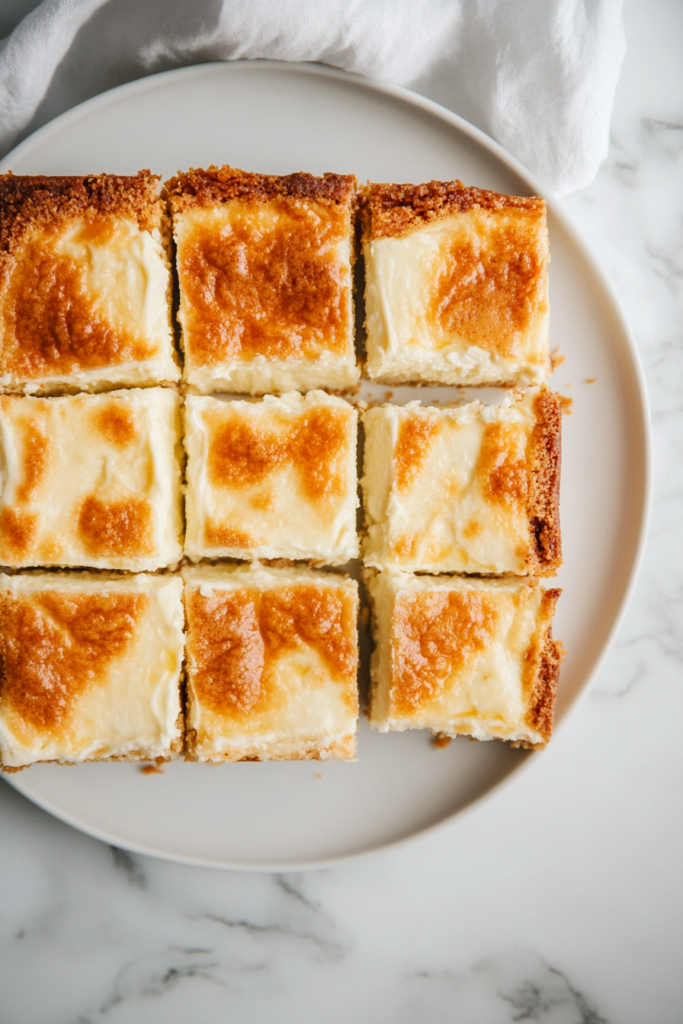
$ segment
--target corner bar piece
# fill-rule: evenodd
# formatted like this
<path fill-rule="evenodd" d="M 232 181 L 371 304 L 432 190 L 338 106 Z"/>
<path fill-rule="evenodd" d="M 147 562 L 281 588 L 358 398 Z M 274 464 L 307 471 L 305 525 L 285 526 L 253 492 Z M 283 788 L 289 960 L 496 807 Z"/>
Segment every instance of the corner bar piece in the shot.
<path fill-rule="evenodd" d="M 356 179 L 351 175 L 326 174 L 320 178 L 302 172 L 280 177 L 211 166 L 206 170 L 190 170 L 167 182 L 172 212 L 180 293 L 179 318 L 185 355 L 185 379 L 196 391 L 262 394 L 319 388 L 342 390 L 354 387 L 360 378 L 355 356 L 351 268 L 354 257 L 354 225 Z"/>
<path fill-rule="evenodd" d="M 0 175 L 0 392 L 44 394 L 107 390 L 124 386 L 146 386 L 180 380 L 181 375 L 173 342 L 171 319 L 170 227 L 165 205 L 159 197 L 158 177 L 145 170 L 130 178 L 105 174 L 83 177 L 65 177 Z"/>
<path fill-rule="evenodd" d="M 419 382 L 459 385 L 503 385 L 526 386 L 544 381 L 550 370 L 548 334 L 548 238 L 545 201 L 539 198 L 508 196 L 463 186 L 461 182 L 431 182 L 422 185 L 372 184 L 365 188 L 361 201 L 366 282 L 367 375 L 372 379 L 384 383 Z"/>
<path fill-rule="evenodd" d="M 149 388 L 98 394 L 44 398 L 0 396 L 0 499 L 0 563 L 16 568 L 35 566 L 81 566 L 139 571 L 173 566 L 181 557 L 182 520 L 179 451 L 180 445 L 179 399 L 172 389 Z"/>
<path fill-rule="evenodd" d="M 184 570 L 187 623 L 187 757 L 206 762 L 329 759 L 354 760 L 358 711 L 357 583 L 349 578 L 301 569 L 266 569 L 255 563 L 250 567 L 195 567 Z"/>
<path fill-rule="evenodd" d="M 415 576 L 394 572 L 368 575 L 368 587 L 372 603 L 375 646 L 371 664 L 372 685 L 369 724 L 382 732 L 422 728 L 447 737 L 466 735 L 480 740 L 501 739 L 532 750 L 544 747 L 551 735 L 559 667 L 564 655 L 563 646 L 552 638 L 552 618 L 560 589 L 543 590 L 537 581 Z"/>
<path fill-rule="evenodd" d="M 182 582 L 178 577 L 142 575 L 119 577 L 89 573 L 0 574 L 0 768 L 13 771 L 37 762 L 54 761 L 65 763 L 111 760 L 171 760 L 181 752 L 183 731 L 180 689 L 184 639 L 183 630 Z"/>
<path fill-rule="evenodd" d="M 553 576 L 562 563 L 559 509 L 561 445 L 561 409 L 556 395 L 544 386 L 508 394 L 499 404 L 487 406 L 477 401 L 457 407 L 431 408 L 412 402 L 405 406 L 386 405 L 365 412 L 363 419 L 366 434 L 364 475 L 361 481 L 368 532 L 362 545 L 366 565 L 416 571 Z"/>
<path fill-rule="evenodd" d="M 357 487 L 357 412 L 348 402 L 315 390 L 304 397 L 294 391 L 281 397 L 267 396 L 261 401 L 222 402 L 210 397 L 190 396 L 186 402 L 186 445 L 188 453 L 187 528 L 185 551 L 193 560 L 203 557 L 308 559 L 339 565 L 359 555 L 356 529 Z"/>

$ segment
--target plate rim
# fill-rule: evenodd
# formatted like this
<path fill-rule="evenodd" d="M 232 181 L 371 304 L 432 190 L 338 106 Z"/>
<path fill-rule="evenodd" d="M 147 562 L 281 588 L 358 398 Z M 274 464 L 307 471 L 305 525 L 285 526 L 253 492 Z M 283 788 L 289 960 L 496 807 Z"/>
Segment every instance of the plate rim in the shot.
<path fill-rule="evenodd" d="M 546 204 L 588 267 L 592 278 L 602 292 L 621 332 L 630 360 L 639 412 L 638 422 L 642 481 L 638 529 L 629 572 L 617 610 L 601 650 L 576 695 L 555 727 L 555 731 L 561 730 L 580 707 L 612 648 L 631 601 L 642 565 L 649 532 L 653 490 L 652 427 L 648 392 L 640 354 L 614 288 L 569 215 L 561 204 L 521 162 L 489 135 L 446 107 L 403 86 L 371 78 L 317 62 L 296 62 L 256 59 L 245 60 L 208 61 L 155 73 L 121 84 L 87 99 L 54 118 L 17 144 L 0 161 L 0 174 L 10 170 L 10 162 L 81 118 L 130 94 L 139 94 L 158 87 L 160 80 L 201 77 L 216 73 L 254 73 L 266 69 L 333 79 L 394 98 L 424 111 L 475 141 L 521 178 Z M 516 767 L 484 793 L 456 811 L 398 838 L 349 853 L 311 860 L 254 864 L 236 861 L 224 862 L 174 853 L 118 838 L 107 831 L 83 822 L 75 815 L 53 808 L 49 801 L 24 791 L 19 773 L 3 774 L 3 781 L 43 811 L 81 832 L 110 845 L 136 854 L 195 867 L 261 873 L 282 873 L 318 870 L 344 864 L 413 842 L 454 824 L 500 796 L 504 789 L 538 764 L 539 754 L 532 752 Z"/>

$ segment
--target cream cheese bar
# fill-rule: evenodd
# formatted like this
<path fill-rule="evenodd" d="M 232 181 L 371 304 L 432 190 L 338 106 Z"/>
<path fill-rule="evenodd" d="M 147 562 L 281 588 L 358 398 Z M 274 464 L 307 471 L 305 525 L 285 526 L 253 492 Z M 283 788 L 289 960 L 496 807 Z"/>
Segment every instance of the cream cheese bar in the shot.
<path fill-rule="evenodd" d="M 178 317 L 182 330 L 186 380 L 198 393 L 226 392 L 260 394 L 324 388 L 342 391 L 353 387 L 360 378 L 355 355 L 351 268 L 354 256 L 355 177 L 326 173 L 322 178 L 302 173 L 280 176 L 247 173 L 231 167 L 210 167 L 206 170 L 192 170 L 166 182 L 172 211 L 180 298 Z"/>
<path fill-rule="evenodd" d="M 425 184 L 371 184 L 364 190 L 361 201 L 366 287 L 367 376 L 376 381 L 388 383 L 423 382 L 459 385 L 501 385 L 526 386 L 541 383 L 549 373 L 548 237 L 545 201 L 539 198 L 508 196 L 452 182 L 433 181 Z"/>
<path fill-rule="evenodd" d="M 356 530 L 357 486 L 357 412 L 348 402 L 320 391 L 309 392 L 305 397 L 294 391 L 281 397 L 267 396 L 261 401 L 220 401 L 211 397 L 189 396 L 185 408 L 185 442 L 188 455 L 187 472 L 185 553 L 195 560 L 204 557 L 307 559 L 338 565 L 358 556 L 358 539 Z"/>
<path fill-rule="evenodd" d="M 0 396 L 0 563 L 15 568 L 35 566 L 78 566 L 139 571 L 172 566 L 182 557 L 182 515 L 179 453 L 181 449 L 179 398 L 169 388 L 150 388 L 58 397 Z"/>
<path fill-rule="evenodd" d="M 171 317 L 170 227 L 165 205 L 159 197 L 159 179 L 146 170 L 131 177 L 108 175 L 65 177 L 0 175 L 0 392 L 41 394 L 104 390 L 124 386 L 144 386 L 180 380 L 181 373 L 174 347 Z"/>
<path fill-rule="evenodd" d="M 329 759 L 354 760 L 358 711 L 357 583 L 349 578 L 305 569 L 267 569 L 255 563 L 250 567 L 192 567 L 184 570 L 187 625 L 187 757 L 204 762 Z"/>
<path fill-rule="evenodd" d="M 473 578 L 416 576 L 395 571 L 368 574 L 367 585 L 371 600 L 375 648 L 371 661 L 370 725 L 381 732 L 426 729 L 446 738 L 464 735 L 480 740 L 501 739 L 526 748 L 542 748 L 551 736 L 559 668 L 564 652 L 561 644 L 552 638 L 552 619 L 560 590 L 542 588 L 537 580 L 489 580 Z"/>
<path fill-rule="evenodd" d="M 125 576 L 82 572 L 70 573 L 0 574 L 0 768 L 14 771 L 37 762 L 54 761 L 65 763 L 111 760 L 168 760 L 177 757 L 183 746 L 183 724 L 180 689 L 184 642 L 181 579 L 173 576 L 131 575 Z"/>
<path fill-rule="evenodd" d="M 424 407 L 414 401 L 405 406 L 386 405 L 368 410 L 363 417 L 365 432 L 364 473 L 361 481 L 367 532 L 362 545 L 365 564 L 379 568 L 392 566 L 407 571 L 454 572 L 481 574 L 554 575 L 562 561 L 559 509 L 561 445 L 561 411 L 558 397 L 545 386 L 509 393 L 500 403 L 488 406 L 477 401 L 456 407 Z"/>

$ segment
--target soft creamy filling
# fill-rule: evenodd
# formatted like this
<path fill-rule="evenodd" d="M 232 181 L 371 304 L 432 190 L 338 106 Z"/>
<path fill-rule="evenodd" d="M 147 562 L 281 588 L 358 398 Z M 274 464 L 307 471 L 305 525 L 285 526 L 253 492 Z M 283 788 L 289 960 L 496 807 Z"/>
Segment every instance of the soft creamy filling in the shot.
<path fill-rule="evenodd" d="M 160 348 L 171 345 L 171 337 L 168 303 L 169 272 L 159 230 L 142 231 L 135 222 L 123 218 L 116 220 L 111 237 L 104 245 L 89 241 L 83 237 L 82 226 L 77 222 L 62 234 L 56 247 L 58 253 L 72 258 L 85 272 L 88 292 L 94 301 L 95 309 L 100 310 L 108 321 L 142 337 Z"/>

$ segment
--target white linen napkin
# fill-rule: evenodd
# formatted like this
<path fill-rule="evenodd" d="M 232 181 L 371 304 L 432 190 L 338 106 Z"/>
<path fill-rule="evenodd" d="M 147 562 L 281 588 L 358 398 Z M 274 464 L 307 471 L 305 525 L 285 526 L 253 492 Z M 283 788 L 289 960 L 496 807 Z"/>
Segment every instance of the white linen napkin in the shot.
<path fill-rule="evenodd" d="M 4 152 L 31 131 L 74 104 L 125 81 L 168 68 L 205 61 L 256 58 L 320 62 L 410 87 L 444 104 L 493 136 L 558 196 L 590 183 L 607 151 L 609 124 L 617 79 L 625 51 L 620 0 L 43 0 L 0 46 L 0 152 Z"/>

